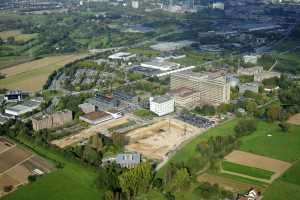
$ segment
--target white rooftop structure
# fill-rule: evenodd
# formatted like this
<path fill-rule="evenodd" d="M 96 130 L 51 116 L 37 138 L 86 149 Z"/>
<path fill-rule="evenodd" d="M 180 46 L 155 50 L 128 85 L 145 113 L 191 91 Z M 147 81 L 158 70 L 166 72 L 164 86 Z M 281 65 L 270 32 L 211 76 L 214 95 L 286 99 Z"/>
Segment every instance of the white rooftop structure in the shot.
<path fill-rule="evenodd" d="M 151 48 L 152 48 L 159 51 L 172 51 L 183 48 L 184 47 L 189 46 L 194 43 L 195 43 L 194 41 L 182 40 L 183 41 L 171 42 L 161 42 L 151 46 Z"/>
<path fill-rule="evenodd" d="M 116 60 L 120 60 L 127 61 L 131 59 L 132 58 L 136 57 L 136 54 L 134 54 L 126 52 L 119 52 L 114 54 L 113 54 L 108 57 L 109 59 Z"/>
<path fill-rule="evenodd" d="M 156 69 L 163 71 L 168 71 L 176 69 L 181 66 L 180 65 L 180 64 L 172 62 L 164 61 L 150 61 L 152 62 L 147 62 L 141 63 L 141 67 Z"/>
<path fill-rule="evenodd" d="M 149 102 L 150 100 L 150 110 L 159 116 L 167 115 L 168 114 L 174 112 L 175 108 L 175 98 L 170 96 L 164 95 L 166 96 L 162 96 L 150 97 Z"/>

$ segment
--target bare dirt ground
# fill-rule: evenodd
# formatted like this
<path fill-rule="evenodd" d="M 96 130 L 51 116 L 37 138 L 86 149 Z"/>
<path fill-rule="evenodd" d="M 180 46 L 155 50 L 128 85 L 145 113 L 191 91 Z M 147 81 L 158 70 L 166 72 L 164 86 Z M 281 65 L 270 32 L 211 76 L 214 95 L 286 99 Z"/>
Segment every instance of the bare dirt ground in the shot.
<path fill-rule="evenodd" d="M 226 156 L 225 159 L 226 161 L 230 161 L 230 162 L 248 166 L 263 169 L 265 170 L 275 172 L 270 181 L 272 181 L 271 182 L 282 175 L 291 165 L 290 163 L 279 160 L 274 159 L 267 157 L 254 154 L 246 152 L 240 151 L 233 151 L 233 152 Z"/>
<path fill-rule="evenodd" d="M 7 194 L 4 191 L 4 187 L 9 186 L 13 186 L 14 191 L 18 186 L 28 183 L 27 176 L 34 174 L 32 170 L 38 169 L 44 173 L 48 173 L 55 169 L 53 164 L 52 164 L 38 156 L 16 145 L 10 141 L 5 138 L 0 138 L 0 147 L 2 151 L 0 153 L 0 197 Z"/>
<path fill-rule="evenodd" d="M 54 140 L 50 143 L 53 144 L 59 147 L 60 148 L 64 148 L 66 147 L 82 141 L 91 137 L 101 132 L 102 131 L 128 122 L 128 118 L 126 117 L 122 117 L 122 118 L 114 120 L 111 120 L 91 127 L 87 129 L 85 129 L 78 133 L 73 135 L 71 135 L 61 139 L 55 140 Z"/>
<path fill-rule="evenodd" d="M 193 126 L 176 119 L 164 119 L 149 126 L 147 126 L 142 128 L 136 129 L 126 134 L 129 139 L 130 144 L 125 147 L 127 150 L 132 151 L 138 152 L 149 158 L 153 159 L 162 160 L 167 156 L 170 151 L 175 151 L 178 146 L 185 141 L 194 136 L 204 131 L 205 130 Z"/>
<path fill-rule="evenodd" d="M 235 192 L 244 191 L 248 190 L 253 187 L 253 185 L 244 183 L 239 181 L 235 180 L 229 178 L 211 174 L 204 173 L 204 174 L 198 176 L 197 179 L 200 182 L 208 182 L 211 184 L 217 184 L 222 187 L 228 190 Z M 260 191 L 263 191 L 264 189 L 263 187 L 259 188 L 256 186 Z"/>
<path fill-rule="evenodd" d="M 296 114 L 290 117 L 287 122 L 291 124 L 298 125 L 300 125 L 300 113 Z"/>

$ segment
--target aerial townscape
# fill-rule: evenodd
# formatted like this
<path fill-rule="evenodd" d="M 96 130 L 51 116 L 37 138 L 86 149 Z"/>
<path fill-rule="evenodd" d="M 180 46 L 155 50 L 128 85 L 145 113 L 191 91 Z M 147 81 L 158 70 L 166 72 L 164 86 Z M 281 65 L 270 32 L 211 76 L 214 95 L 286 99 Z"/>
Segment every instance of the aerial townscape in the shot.
<path fill-rule="evenodd" d="M 300 0 L 0 0 L 0 199 L 7 200 L 300 200 Z"/>

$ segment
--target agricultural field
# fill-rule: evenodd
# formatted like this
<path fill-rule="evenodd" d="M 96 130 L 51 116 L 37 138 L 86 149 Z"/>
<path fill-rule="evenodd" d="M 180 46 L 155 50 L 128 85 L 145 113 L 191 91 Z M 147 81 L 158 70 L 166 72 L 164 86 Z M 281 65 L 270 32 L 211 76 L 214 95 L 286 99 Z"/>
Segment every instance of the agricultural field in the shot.
<path fill-rule="evenodd" d="M 18 146 L 5 138 L 0 138 L 0 197 L 6 195 L 10 192 L 15 190 L 20 186 L 28 183 L 27 177 L 36 174 L 36 170 L 44 174 L 49 173 L 55 169 L 54 165 L 45 160 L 38 156 Z M 4 188 L 10 187 L 11 188 L 8 190 Z"/>
<path fill-rule="evenodd" d="M 299 50 L 297 50 L 297 51 L 284 54 L 278 56 L 278 63 L 275 68 L 275 70 L 282 72 L 290 73 L 295 74 L 300 74 L 300 59 L 299 55 L 300 51 L 300 44 L 299 46 Z"/>
<path fill-rule="evenodd" d="M 82 54 L 70 54 L 72 55 L 55 56 L 47 57 L 18 65 L 0 70 L 0 73 L 6 75 L 6 77 L 0 80 L 0 87 L 10 89 L 20 89 L 26 91 L 34 92 L 40 90 L 47 80 L 49 75 L 66 64 L 74 61 L 81 58 L 86 56 Z"/>
<path fill-rule="evenodd" d="M 96 188 L 95 183 L 96 177 L 97 179 L 97 174 L 95 170 L 87 166 L 83 166 L 77 162 L 69 160 L 65 158 L 58 153 L 54 151 L 38 146 L 32 144 L 32 143 L 25 140 L 21 140 L 27 146 L 31 148 L 40 155 L 54 161 L 55 162 L 59 162 L 63 164 L 63 168 L 57 170 L 40 178 L 35 182 L 21 187 L 14 192 L 2 198 L 4 200 L 28 200 L 39 199 L 43 196 L 43 200 L 64 200 L 68 199 L 77 200 L 87 199 L 92 200 L 96 200 L 101 199 L 103 194 L 100 190 Z"/>
<path fill-rule="evenodd" d="M 291 124 L 298 125 L 300 125 L 300 113 L 296 114 L 290 117 L 287 122 Z"/>
<path fill-rule="evenodd" d="M 223 161 L 222 164 L 222 168 L 224 171 L 231 172 L 239 174 L 245 175 L 256 178 L 264 179 L 269 180 L 272 176 L 274 173 L 270 171 L 265 170 L 253 167 L 250 167 L 246 165 L 242 165 L 226 161 Z"/>
<path fill-rule="evenodd" d="M 12 30 L 10 31 L 4 31 L 0 32 L 0 38 L 4 40 L 6 40 L 10 37 L 14 37 L 15 41 L 20 42 L 18 41 L 26 42 L 33 39 L 38 35 L 36 34 L 24 34 L 20 32 L 22 31 L 18 30 Z"/>

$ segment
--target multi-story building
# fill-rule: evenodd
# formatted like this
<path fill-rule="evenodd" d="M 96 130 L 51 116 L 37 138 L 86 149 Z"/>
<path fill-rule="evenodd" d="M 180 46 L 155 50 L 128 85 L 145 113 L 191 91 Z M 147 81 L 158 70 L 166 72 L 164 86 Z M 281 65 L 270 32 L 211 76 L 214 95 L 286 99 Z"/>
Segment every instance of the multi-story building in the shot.
<path fill-rule="evenodd" d="M 175 100 L 173 97 L 165 95 L 166 96 L 162 96 L 150 97 L 149 102 L 150 100 L 150 110 L 159 116 L 167 115 L 168 114 L 174 112 L 175 104 Z"/>
<path fill-rule="evenodd" d="M 72 112 L 68 110 L 63 110 L 65 111 L 54 112 L 56 113 L 45 115 L 39 116 L 32 119 L 32 125 L 34 130 L 37 131 L 44 129 L 46 129 L 58 127 L 63 125 L 73 120 Z"/>
<path fill-rule="evenodd" d="M 203 104 L 218 105 L 222 103 L 229 103 L 230 99 L 230 83 L 224 75 L 217 73 L 196 73 L 190 71 L 178 73 L 171 74 L 171 85 L 170 83 L 171 91 L 183 87 L 191 89 L 196 93 L 195 99 L 199 104 Z"/>
<path fill-rule="evenodd" d="M 250 82 L 252 83 L 248 83 L 240 84 L 239 87 L 239 92 L 240 94 L 244 94 L 246 90 L 247 91 L 250 91 L 256 93 L 258 93 L 259 89 L 259 84 L 255 82 Z"/>
<path fill-rule="evenodd" d="M 191 108 L 195 106 L 199 103 L 199 99 L 197 97 L 198 93 L 193 90 L 189 88 L 183 87 L 179 88 L 173 90 L 170 90 L 168 93 L 169 95 L 174 97 L 175 99 L 175 103 L 176 107 L 189 108 Z"/>

